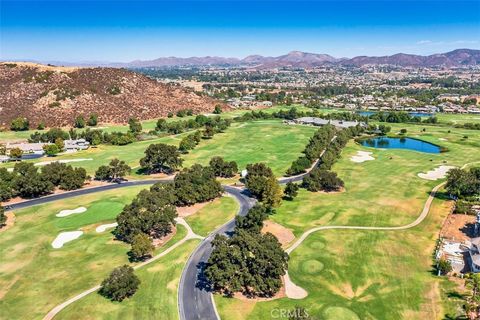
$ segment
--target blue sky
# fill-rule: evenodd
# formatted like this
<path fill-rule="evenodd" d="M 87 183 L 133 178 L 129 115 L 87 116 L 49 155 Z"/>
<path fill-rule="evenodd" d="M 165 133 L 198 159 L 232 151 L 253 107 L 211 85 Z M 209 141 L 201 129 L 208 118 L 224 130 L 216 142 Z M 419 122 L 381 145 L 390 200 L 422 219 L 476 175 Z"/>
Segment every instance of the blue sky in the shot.
<path fill-rule="evenodd" d="M 124 61 L 152 59 L 164 56 L 178 56 L 182 57 L 211 55 L 241 57 L 251 54 L 280 55 L 293 50 L 330 54 L 337 57 L 350 57 L 358 55 L 382 55 L 400 52 L 422 54 L 444 52 L 457 48 L 469 48 L 480 49 L 480 1 L 369 1 L 195 1 L 22 1 L 0 1 L 0 60 L 29 59 L 44 61 Z"/>

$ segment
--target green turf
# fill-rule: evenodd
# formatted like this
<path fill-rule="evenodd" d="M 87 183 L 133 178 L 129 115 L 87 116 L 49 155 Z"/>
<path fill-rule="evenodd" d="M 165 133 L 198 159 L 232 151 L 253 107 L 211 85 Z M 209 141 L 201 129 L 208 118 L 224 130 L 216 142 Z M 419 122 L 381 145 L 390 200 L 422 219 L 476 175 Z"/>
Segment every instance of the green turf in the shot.
<path fill-rule="evenodd" d="M 453 302 L 443 303 L 445 289 L 442 281 L 431 272 L 432 253 L 443 220 L 449 211 L 449 204 L 442 198 L 435 199 L 428 217 L 417 227 L 403 231 L 356 231 L 326 230 L 313 233 L 292 253 L 289 265 L 289 274 L 293 281 L 310 292 L 304 300 L 292 300 L 285 298 L 268 302 L 243 301 L 215 296 L 221 318 L 226 319 L 270 319 L 275 309 L 291 310 L 297 305 L 305 307 L 309 314 L 319 319 L 442 319 L 445 314 L 455 314 L 459 306 Z M 336 225 L 398 226 L 414 221 L 422 209 L 430 190 L 442 181 L 429 181 L 418 178 L 417 173 L 430 170 L 442 164 L 460 166 L 468 162 L 480 162 L 480 132 L 441 127 L 427 127 L 424 133 L 422 125 L 391 124 L 394 132 L 407 127 L 409 136 L 423 139 L 446 147 L 450 151 L 439 154 L 427 154 L 408 150 L 380 149 L 367 148 L 350 142 L 333 168 L 345 182 L 346 191 L 339 193 L 312 193 L 302 190 L 294 201 L 285 201 L 271 219 L 293 230 L 296 237 L 314 226 Z M 354 164 L 349 158 L 359 150 L 371 151 L 375 160 Z"/>
<path fill-rule="evenodd" d="M 188 223 L 194 232 L 202 236 L 206 236 L 219 227 L 234 217 L 239 207 L 238 203 L 234 198 L 226 196 L 215 200 L 194 214 L 185 218 Z"/>
<path fill-rule="evenodd" d="M 74 153 L 65 154 L 54 157 L 46 157 L 26 161 L 35 163 L 36 162 L 79 159 L 93 159 L 84 161 L 69 163 L 73 166 L 84 167 L 87 171 L 87 173 L 93 176 L 97 168 L 101 165 L 107 165 L 111 159 L 116 158 L 124 161 L 133 168 L 132 172 L 132 176 L 136 178 L 148 178 L 148 176 L 135 174 L 139 166 L 139 160 L 144 156 L 144 152 L 149 145 L 153 143 L 164 143 L 178 145 L 184 133 L 176 136 L 168 136 L 151 140 L 137 142 L 123 146 L 101 145 L 97 147 Z M 15 163 L 8 163 L 6 164 L 0 164 L 0 167 L 13 167 Z"/>
<path fill-rule="evenodd" d="M 15 223 L 11 228 L 0 232 L 0 295 L 0 319 L 11 319 L 41 318 L 54 306 L 75 295 L 99 283 L 114 267 L 128 262 L 127 252 L 130 247 L 122 242 L 116 241 L 110 231 L 96 233 L 95 226 L 112 221 L 121 210 L 144 187 L 132 187 L 90 195 L 77 197 L 17 211 Z M 78 239 L 68 243 L 59 249 L 53 249 L 50 244 L 60 232 L 77 230 L 82 229 L 85 233 Z M 88 209 L 85 213 L 59 218 L 55 216 L 62 209 L 74 209 L 83 205 Z M 156 253 L 161 252 L 186 234 L 186 229 L 180 226 L 177 235 L 165 246 L 158 249 Z"/>
<path fill-rule="evenodd" d="M 236 161 L 240 170 L 244 169 L 248 163 L 263 162 L 272 168 L 275 175 L 282 176 L 294 160 L 299 157 L 309 139 L 318 128 L 303 126 L 291 126 L 283 124 L 281 120 L 263 120 L 243 123 L 234 123 L 226 132 L 215 135 L 212 139 L 204 141 L 188 154 L 184 156 L 185 160 L 185 165 L 189 166 L 195 163 L 208 164 L 209 160 L 214 156 L 221 156 L 228 161 Z"/>
<path fill-rule="evenodd" d="M 177 298 L 178 285 L 183 267 L 190 254 L 198 244 L 200 240 L 190 240 L 163 257 L 151 264 L 137 270 L 136 273 L 140 279 L 141 283 L 138 290 L 133 297 L 120 302 L 113 302 L 101 296 L 96 292 L 71 305 L 59 313 L 55 319 L 166 319 L 178 319 Z"/>

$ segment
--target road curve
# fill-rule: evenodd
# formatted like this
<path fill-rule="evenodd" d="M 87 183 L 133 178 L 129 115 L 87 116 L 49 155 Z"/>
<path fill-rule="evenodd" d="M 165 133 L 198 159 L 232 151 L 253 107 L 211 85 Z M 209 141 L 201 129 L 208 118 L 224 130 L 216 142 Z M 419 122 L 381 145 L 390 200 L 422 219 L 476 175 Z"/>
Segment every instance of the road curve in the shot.
<path fill-rule="evenodd" d="M 217 234 L 224 234 L 233 231 L 236 220 L 232 219 L 205 238 L 190 256 L 182 272 L 178 292 L 178 307 L 179 315 L 181 320 L 192 319 L 200 320 L 213 319 L 218 319 L 218 317 L 211 293 L 206 285 L 206 282 L 202 274 L 203 268 L 213 250 L 211 242 Z M 229 186 L 223 186 L 224 190 L 235 198 L 239 202 L 240 206 L 237 215 L 245 216 L 249 209 L 255 204 L 255 200 L 247 195 L 245 190 Z"/>
<path fill-rule="evenodd" d="M 215 235 L 228 233 L 233 231 L 235 226 L 235 219 L 232 219 L 207 237 L 200 244 L 191 255 L 182 272 L 178 293 L 178 308 L 180 320 L 201 320 L 220 319 L 216 310 L 212 294 L 208 289 L 208 285 L 203 274 L 203 269 L 213 249 L 211 243 Z M 242 216 L 247 214 L 248 210 L 255 204 L 255 200 L 249 197 L 246 189 L 241 189 L 228 186 L 224 186 L 224 190 L 236 198 L 240 204 L 240 208 L 237 214 Z M 289 182 L 298 182 L 319 164 L 319 160 L 316 160 L 306 172 L 295 176 L 277 178 L 280 184 L 285 184 Z M 325 148 L 319 155 L 319 159 L 322 157 L 326 150 Z M 334 136 L 329 142 L 333 142 L 337 136 Z"/>

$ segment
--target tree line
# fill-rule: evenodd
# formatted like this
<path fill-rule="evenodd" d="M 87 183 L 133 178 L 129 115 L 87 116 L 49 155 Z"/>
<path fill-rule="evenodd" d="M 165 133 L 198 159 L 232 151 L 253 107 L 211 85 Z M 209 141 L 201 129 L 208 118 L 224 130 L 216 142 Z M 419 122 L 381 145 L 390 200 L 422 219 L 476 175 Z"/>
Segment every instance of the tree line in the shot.
<path fill-rule="evenodd" d="M 0 168 L 0 201 L 6 201 L 13 197 L 18 196 L 25 198 L 30 198 L 42 196 L 53 192 L 55 187 L 65 190 L 74 190 L 82 187 L 88 178 L 85 168 L 74 168 L 63 163 L 55 162 L 46 165 L 40 170 L 31 163 L 21 162 L 16 164 L 12 172 L 10 172 L 5 168 Z"/>

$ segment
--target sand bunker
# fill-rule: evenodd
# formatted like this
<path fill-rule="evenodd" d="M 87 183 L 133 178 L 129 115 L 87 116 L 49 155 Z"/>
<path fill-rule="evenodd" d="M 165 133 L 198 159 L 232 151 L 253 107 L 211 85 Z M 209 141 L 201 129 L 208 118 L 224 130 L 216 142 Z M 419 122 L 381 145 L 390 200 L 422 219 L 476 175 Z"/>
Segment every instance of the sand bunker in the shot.
<path fill-rule="evenodd" d="M 356 155 L 354 155 L 350 158 L 352 162 L 360 163 L 371 160 L 375 160 L 375 158 L 371 156 L 372 152 L 360 151 L 358 151 Z"/>
<path fill-rule="evenodd" d="M 65 217 L 73 214 L 77 214 L 82 213 L 87 211 L 88 210 L 84 207 L 78 207 L 78 208 L 71 210 L 63 210 L 59 212 L 56 216 L 57 217 Z"/>
<path fill-rule="evenodd" d="M 447 173 L 450 169 L 455 168 L 452 166 L 440 166 L 436 168 L 427 172 L 428 173 L 419 173 L 418 176 L 423 179 L 430 180 L 435 180 L 445 178 Z"/>
<path fill-rule="evenodd" d="M 291 299 L 302 299 L 306 297 L 307 297 L 308 293 L 302 288 L 296 285 L 290 280 L 288 272 L 287 271 L 284 277 L 285 285 L 285 292 L 287 297 Z"/>
<path fill-rule="evenodd" d="M 439 138 L 440 141 L 447 141 L 447 139 L 445 138 Z"/>
<path fill-rule="evenodd" d="M 100 233 L 106 231 L 107 229 L 114 228 L 118 226 L 118 223 L 114 222 L 116 223 L 104 224 L 99 226 L 94 230 L 98 233 Z"/>
<path fill-rule="evenodd" d="M 70 232 L 63 232 L 58 235 L 52 243 L 52 247 L 56 249 L 63 247 L 64 244 L 68 242 L 72 241 L 80 237 L 83 233 L 83 231 L 72 231 Z"/>

